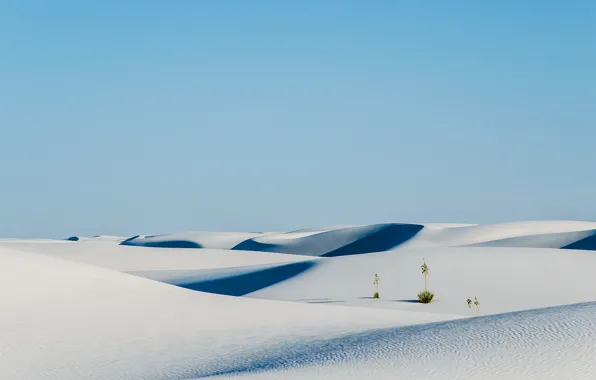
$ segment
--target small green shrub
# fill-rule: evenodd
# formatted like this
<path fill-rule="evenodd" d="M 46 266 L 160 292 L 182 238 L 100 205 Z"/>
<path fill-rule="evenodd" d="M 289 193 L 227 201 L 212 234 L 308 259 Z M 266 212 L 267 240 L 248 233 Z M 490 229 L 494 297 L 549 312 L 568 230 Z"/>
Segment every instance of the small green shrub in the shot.
<path fill-rule="evenodd" d="M 427 304 L 431 302 L 434 298 L 434 293 L 431 292 L 427 290 L 424 290 L 418 294 L 418 298 L 419 302 Z"/>
<path fill-rule="evenodd" d="M 378 292 L 375 292 L 373 296 L 374 299 L 379 299 L 380 297 Z"/>

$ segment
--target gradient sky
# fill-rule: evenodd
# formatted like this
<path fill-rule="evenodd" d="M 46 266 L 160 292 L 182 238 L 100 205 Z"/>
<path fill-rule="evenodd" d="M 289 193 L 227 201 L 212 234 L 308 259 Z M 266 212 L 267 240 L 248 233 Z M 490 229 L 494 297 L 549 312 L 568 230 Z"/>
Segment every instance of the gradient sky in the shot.
<path fill-rule="evenodd" d="M 63 237 L 74 235 L 166 233 L 187 230 L 285 230 L 325 225 L 391 222 L 462 222 L 477 223 L 546 219 L 596 220 L 596 4 L 592 1 L 396 1 L 302 0 L 122 1 L 11 1 L 0 3 L 0 237 Z"/>

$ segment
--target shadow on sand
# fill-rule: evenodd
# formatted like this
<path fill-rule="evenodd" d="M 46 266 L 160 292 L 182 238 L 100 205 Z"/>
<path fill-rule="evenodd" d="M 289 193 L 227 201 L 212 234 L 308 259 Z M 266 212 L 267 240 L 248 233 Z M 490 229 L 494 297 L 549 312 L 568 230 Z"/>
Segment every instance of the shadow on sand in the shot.
<path fill-rule="evenodd" d="M 395 300 L 387 299 L 389 300 L 380 298 L 379 300 L 394 302 L 407 303 L 420 303 L 419 300 L 413 299 Z M 376 298 L 372 297 L 358 297 L 358 299 L 365 300 L 372 300 Z"/>
<path fill-rule="evenodd" d="M 296 276 L 305 271 L 314 267 L 317 263 L 310 261 L 293 263 L 257 270 L 249 273 L 245 273 L 217 279 L 199 281 L 195 282 L 177 284 L 177 286 L 193 290 L 218 294 L 234 296 L 242 296 L 265 288 L 289 279 Z"/>
<path fill-rule="evenodd" d="M 120 245 L 133 246 L 149 247 L 158 248 L 203 248 L 203 246 L 195 242 L 186 240 L 171 240 L 151 242 L 142 242 L 138 243 L 137 240 L 138 236 L 126 240 L 120 243 Z"/>
<path fill-rule="evenodd" d="M 381 226 L 378 230 L 364 237 L 337 249 L 323 254 L 322 257 L 332 257 L 361 254 L 385 251 L 396 247 L 411 239 L 423 229 L 423 225 L 407 224 L 390 224 Z"/>
<path fill-rule="evenodd" d="M 573 243 L 566 246 L 562 247 L 562 249 L 578 250 L 596 250 L 596 230 L 594 230 L 593 232 L 592 230 L 592 235 L 577 241 Z"/>
<path fill-rule="evenodd" d="M 352 227 L 339 230 L 328 231 L 294 239 L 284 244 L 275 244 L 258 242 L 252 239 L 245 240 L 231 249 L 235 250 L 241 250 L 275 252 L 326 257 L 333 257 L 362 254 L 385 251 L 396 247 L 404 243 L 414 237 L 417 233 L 423 229 L 423 225 L 409 224 L 379 224 L 379 225 L 360 227 Z M 364 232 L 362 237 L 340 247 L 324 253 L 309 252 L 304 250 L 303 246 L 309 246 L 316 247 L 327 246 L 336 239 L 344 239 L 346 233 L 357 233 L 364 229 L 369 229 L 369 232 Z"/>
<path fill-rule="evenodd" d="M 406 300 L 395 300 L 392 302 L 409 303 L 422 303 L 419 300 L 415 299 L 408 299 Z"/>

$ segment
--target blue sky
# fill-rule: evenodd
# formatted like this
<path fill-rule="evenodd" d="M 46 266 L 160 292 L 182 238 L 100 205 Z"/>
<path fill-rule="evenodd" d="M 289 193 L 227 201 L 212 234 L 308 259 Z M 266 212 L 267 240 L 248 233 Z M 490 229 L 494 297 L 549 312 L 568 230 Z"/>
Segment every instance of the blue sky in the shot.
<path fill-rule="evenodd" d="M 516 220 L 557 219 L 596 220 L 596 4 L 591 1 L 348 1 L 215 0 L 211 1 L 14 1 L 0 4 L 0 237 L 65 237 L 71 235 L 161 233 L 185 230 L 283 230 L 333 224 L 396 222 L 459 222 L 482 223 Z"/>

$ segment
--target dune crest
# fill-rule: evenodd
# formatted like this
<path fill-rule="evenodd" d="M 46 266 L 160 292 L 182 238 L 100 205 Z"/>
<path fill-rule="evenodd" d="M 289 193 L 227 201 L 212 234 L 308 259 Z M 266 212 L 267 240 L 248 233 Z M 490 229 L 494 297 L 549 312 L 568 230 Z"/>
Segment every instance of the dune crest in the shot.
<path fill-rule="evenodd" d="M 314 256 L 330 257 L 379 252 L 394 249 L 403 249 L 468 246 L 492 246 L 538 248 L 555 248 L 596 250 L 596 222 L 558 221 L 537 221 L 535 222 L 517 222 L 481 225 L 442 223 L 414 224 L 392 223 L 357 226 L 340 226 L 304 229 L 282 233 L 259 233 L 213 232 L 202 231 L 144 237 L 133 237 L 122 242 L 123 245 L 165 248 L 198 248 L 244 250 L 274 252 Z"/>

